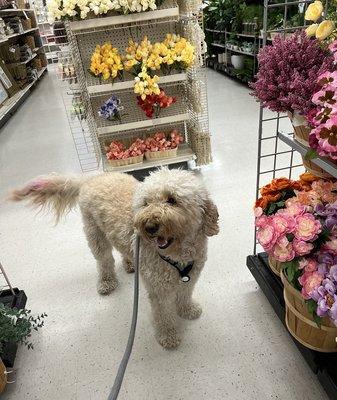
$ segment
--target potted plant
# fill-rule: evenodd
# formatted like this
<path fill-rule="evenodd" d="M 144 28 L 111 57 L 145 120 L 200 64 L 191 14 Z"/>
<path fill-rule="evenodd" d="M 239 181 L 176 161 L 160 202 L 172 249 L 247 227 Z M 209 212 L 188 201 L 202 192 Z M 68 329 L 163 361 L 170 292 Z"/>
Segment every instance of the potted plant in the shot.
<path fill-rule="evenodd" d="M 326 47 L 322 46 L 318 40 L 309 38 L 304 31 L 300 31 L 287 38 L 282 38 L 280 35 L 275 38 L 271 46 L 266 46 L 260 50 L 258 57 L 260 69 L 256 77 L 256 82 L 251 84 L 253 90 L 253 94 L 260 102 L 262 106 L 277 112 L 285 112 L 289 114 L 295 131 L 295 137 L 301 140 L 306 140 L 307 144 L 310 131 L 306 123 L 305 117 L 308 112 L 313 106 L 311 98 L 316 88 L 316 83 L 317 79 L 322 73 L 333 69 L 333 57 Z"/>
<path fill-rule="evenodd" d="M 19 344 L 23 344 L 29 349 L 33 349 L 33 345 L 30 338 L 33 330 L 37 331 L 39 329 L 44 325 L 44 318 L 48 315 L 44 313 L 36 316 L 31 315 L 31 310 L 12 308 L 0 302 L 0 392 L 3 391 L 7 383 L 6 376 L 5 366 L 2 360 L 3 360 L 6 348 L 9 344 L 15 346 Z"/>

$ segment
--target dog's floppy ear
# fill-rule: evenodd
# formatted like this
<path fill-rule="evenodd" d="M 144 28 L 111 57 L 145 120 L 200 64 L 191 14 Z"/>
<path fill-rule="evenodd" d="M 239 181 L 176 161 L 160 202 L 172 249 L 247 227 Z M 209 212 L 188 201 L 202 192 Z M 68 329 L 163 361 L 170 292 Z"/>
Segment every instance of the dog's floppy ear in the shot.
<path fill-rule="evenodd" d="M 219 218 L 218 210 L 216 206 L 210 198 L 207 198 L 204 203 L 203 208 L 204 208 L 203 225 L 203 232 L 204 232 L 206 236 L 210 236 L 217 235 L 219 232 L 218 218 Z"/>

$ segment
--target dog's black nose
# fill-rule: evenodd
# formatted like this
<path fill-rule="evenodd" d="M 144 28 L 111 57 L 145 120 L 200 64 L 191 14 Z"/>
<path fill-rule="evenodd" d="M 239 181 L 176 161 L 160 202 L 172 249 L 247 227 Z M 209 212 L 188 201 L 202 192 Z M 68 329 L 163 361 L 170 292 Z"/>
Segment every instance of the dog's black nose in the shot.
<path fill-rule="evenodd" d="M 156 224 L 147 224 L 145 227 L 145 231 L 150 234 L 152 235 L 156 233 L 158 231 L 159 227 L 159 225 L 155 223 Z"/>

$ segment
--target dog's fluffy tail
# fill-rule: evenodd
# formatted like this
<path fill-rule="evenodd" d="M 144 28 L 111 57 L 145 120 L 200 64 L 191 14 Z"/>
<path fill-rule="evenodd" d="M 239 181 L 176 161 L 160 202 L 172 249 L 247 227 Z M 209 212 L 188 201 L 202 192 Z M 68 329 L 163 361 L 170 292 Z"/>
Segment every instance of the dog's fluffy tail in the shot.
<path fill-rule="evenodd" d="M 34 206 L 40 209 L 47 209 L 53 212 L 56 218 L 56 223 L 58 222 L 61 216 L 69 212 L 77 203 L 80 188 L 83 182 L 83 179 L 66 177 L 58 175 L 49 175 L 36 178 L 20 189 L 14 190 L 9 196 L 9 200 L 16 201 L 20 201 L 27 200 Z"/>

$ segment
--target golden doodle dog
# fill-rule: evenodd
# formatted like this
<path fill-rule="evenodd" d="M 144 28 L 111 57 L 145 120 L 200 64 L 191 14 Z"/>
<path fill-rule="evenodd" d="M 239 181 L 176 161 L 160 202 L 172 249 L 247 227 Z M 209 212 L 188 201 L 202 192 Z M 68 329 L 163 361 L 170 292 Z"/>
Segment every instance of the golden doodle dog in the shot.
<path fill-rule="evenodd" d="M 192 292 L 206 261 L 207 253 L 207 237 L 218 234 L 218 212 L 204 185 L 192 172 L 163 168 L 153 173 L 141 183 L 128 174 L 110 173 L 88 178 L 71 178 L 54 175 L 37 178 L 23 188 L 13 192 L 11 197 L 13 201 L 29 200 L 34 206 L 50 208 L 55 212 L 57 220 L 78 203 L 82 213 L 85 233 L 91 250 L 97 262 L 99 275 L 98 284 L 98 293 L 105 295 L 113 291 L 118 285 L 112 253 L 113 247 L 122 254 L 124 267 L 127 272 L 133 272 L 133 248 L 135 227 L 141 238 L 140 272 L 148 293 L 152 308 L 156 338 L 163 347 L 168 349 L 177 347 L 181 341 L 177 331 L 177 315 L 186 319 L 197 319 L 201 314 L 202 308 L 192 300 Z"/>

